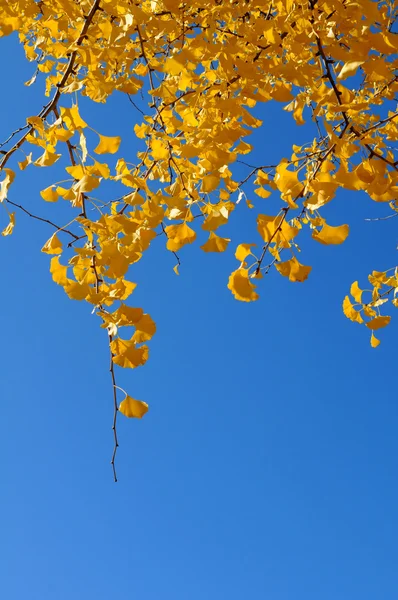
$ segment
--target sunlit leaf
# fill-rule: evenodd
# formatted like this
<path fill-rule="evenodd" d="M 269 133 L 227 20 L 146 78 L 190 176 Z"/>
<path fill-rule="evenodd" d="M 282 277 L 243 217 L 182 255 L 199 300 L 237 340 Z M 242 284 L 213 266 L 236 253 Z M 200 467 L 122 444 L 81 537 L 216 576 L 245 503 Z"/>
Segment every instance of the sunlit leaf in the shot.
<path fill-rule="evenodd" d="M 95 154 L 104 154 L 109 153 L 113 154 L 117 152 L 119 148 L 122 139 L 118 136 L 110 137 L 104 136 L 99 134 L 100 140 L 98 144 L 94 149 Z"/>
<path fill-rule="evenodd" d="M 230 275 L 228 283 L 228 288 L 233 294 L 236 299 L 241 301 L 248 302 L 257 300 L 259 296 L 255 291 L 256 286 L 251 282 L 249 278 L 249 274 L 247 269 L 240 268 L 235 271 Z"/>
<path fill-rule="evenodd" d="M 127 395 L 126 396 L 119 406 L 119 411 L 125 416 L 129 418 L 141 418 L 147 413 L 149 408 L 147 403 L 139 400 L 134 399 Z"/>

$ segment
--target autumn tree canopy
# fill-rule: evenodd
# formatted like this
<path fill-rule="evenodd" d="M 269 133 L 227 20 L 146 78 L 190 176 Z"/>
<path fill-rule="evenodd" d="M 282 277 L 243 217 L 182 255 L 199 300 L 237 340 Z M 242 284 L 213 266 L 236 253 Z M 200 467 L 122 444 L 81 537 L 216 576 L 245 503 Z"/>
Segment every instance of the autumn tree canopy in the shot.
<path fill-rule="evenodd" d="M 223 0 L 182 2 L 175 0 L 0 0 L 0 36 L 17 35 L 32 66 L 31 87 L 40 77 L 46 80 L 46 104 L 26 116 L 26 121 L 1 144 L 0 168 L 1 172 L 0 200 L 10 219 L 1 235 L 13 233 L 18 210 L 47 223 L 53 231 L 41 250 L 50 255 L 50 274 L 72 300 L 84 300 L 92 305 L 109 340 L 114 409 L 114 476 L 117 445 L 116 419 L 118 410 L 128 417 L 143 417 L 149 406 L 126 394 L 120 405 L 114 367 L 135 368 L 145 363 L 150 355 L 147 343 L 156 331 L 154 319 L 130 299 L 136 286 L 134 267 L 157 236 L 174 258 L 177 276 L 184 245 L 195 243 L 198 228 L 208 233 L 208 239 L 200 248 L 204 253 L 234 251 L 237 267 L 224 282 L 238 301 L 257 301 L 265 284 L 263 276 L 274 271 L 294 282 L 304 282 L 311 273 L 311 254 L 299 258 L 301 236 L 312 236 L 314 253 L 318 244 L 342 244 L 349 234 L 349 223 L 327 223 L 322 210 L 342 189 L 367 193 L 374 202 L 389 204 L 391 217 L 397 215 L 398 161 L 395 153 L 398 130 L 396 104 L 398 35 L 393 31 L 398 9 L 394 1 L 348 0 L 271 1 Z M 346 317 L 369 328 L 372 347 L 380 344 L 373 332 L 389 324 L 388 303 L 398 306 L 398 273 L 395 265 L 385 264 L 382 271 L 372 271 L 364 291 L 356 281 L 342 304 Z M 265 113 L 269 101 L 277 101 L 292 117 L 292 129 L 307 123 L 313 138 L 303 145 L 294 145 L 289 156 L 275 156 L 272 164 L 251 164 L 250 133 L 263 126 L 257 108 Z M 136 156 L 122 156 L 119 151 L 121 137 L 109 137 L 91 129 L 89 112 L 78 110 L 82 95 L 100 104 L 117 92 L 127 95 L 136 109 L 136 122 L 125 135 L 136 136 L 140 149 Z M 70 219 L 59 226 L 56 205 L 42 217 L 13 198 L 13 182 L 25 169 L 52 167 L 62 156 L 68 159 L 65 178 L 41 190 L 44 203 L 69 202 Z M 229 239 L 227 222 L 232 211 L 238 211 L 246 204 L 253 209 L 252 238 Z M 113 182 L 116 193 L 98 204 L 98 187 Z M 234 173 L 236 162 L 245 163 L 248 173 L 240 181 Z M 279 198 L 279 213 L 267 211 L 267 197 Z M 257 197 L 245 192 L 251 184 Z"/>

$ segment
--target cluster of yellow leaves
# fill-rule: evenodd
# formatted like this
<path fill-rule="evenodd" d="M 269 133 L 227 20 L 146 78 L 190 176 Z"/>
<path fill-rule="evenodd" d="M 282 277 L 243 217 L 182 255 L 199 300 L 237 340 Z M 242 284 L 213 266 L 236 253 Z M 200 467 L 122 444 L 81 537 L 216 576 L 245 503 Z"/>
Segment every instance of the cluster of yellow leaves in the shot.
<path fill-rule="evenodd" d="M 355 323 L 364 324 L 371 330 L 371 343 L 372 347 L 376 347 L 380 344 L 380 340 L 376 338 L 374 332 L 387 326 L 390 322 L 391 316 L 381 314 L 380 307 L 389 302 L 395 307 L 398 307 L 398 268 L 394 268 L 384 272 L 373 271 L 368 277 L 371 289 L 362 290 L 359 286 L 357 281 L 351 285 L 350 296 L 346 296 L 343 303 L 343 309 L 345 316 Z M 363 298 L 367 299 L 366 303 Z"/>
<path fill-rule="evenodd" d="M 397 34 L 392 33 L 393 9 L 387 1 L 320 0 L 263 2 L 244 0 L 182 3 L 177 0 L 144 0 L 137 4 L 127 0 L 0 0 L 0 37 L 17 31 L 28 61 L 35 64 L 33 76 L 25 85 L 33 85 L 38 75 L 45 77 L 48 105 L 28 118 L 18 141 L 12 137 L 0 159 L 0 203 L 6 204 L 16 172 L 6 166 L 17 150 L 26 153 L 18 168 L 51 167 L 64 155 L 69 161 L 66 179 L 42 189 L 41 196 L 47 203 L 70 202 L 71 223 L 57 229 L 41 249 L 51 256 L 51 275 L 71 299 L 84 300 L 93 305 L 109 334 L 113 364 L 136 369 L 148 359 L 147 343 L 155 332 L 155 323 L 139 308 L 130 308 L 125 302 L 137 286 L 126 277 L 157 236 L 162 236 L 167 249 L 180 261 L 178 253 L 204 233 L 209 236 L 200 248 L 208 253 L 226 252 L 231 239 L 220 235 L 219 228 L 227 225 L 243 197 L 256 216 L 257 232 L 253 242 L 239 244 L 235 254 L 240 266 L 229 276 L 228 287 L 236 299 L 247 302 L 258 299 L 255 283 L 273 268 L 292 282 L 305 282 L 312 268 L 298 261 L 300 235 L 308 229 L 313 240 L 324 245 L 342 244 L 349 234 L 349 225 L 329 225 L 319 211 L 333 199 L 338 189 L 355 190 L 396 210 L 398 166 L 393 147 L 398 139 L 398 120 L 391 103 L 398 89 L 395 59 L 398 48 Z M 241 181 L 235 179 L 234 163 L 253 149 L 246 138 L 263 123 L 252 112 L 258 103 L 280 102 L 298 125 L 313 124 L 315 136 L 311 142 L 294 147 L 290 158 L 277 157 L 274 165 L 254 167 Z M 102 104 L 114 92 L 133 95 L 140 91 L 147 103 L 138 108 L 145 115 L 133 128 L 140 147 L 134 163 L 120 156 L 121 137 L 94 132 L 78 110 L 79 95 Z M 363 305 L 354 287 L 354 305 L 346 298 L 343 311 L 352 321 L 366 320 L 372 331 L 388 323 L 377 311 L 386 298 L 374 282 L 395 290 L 391 277 L 379 282 L 373 273 L 371 302 Z M 126 190 L 122 197 L 97 204 L 103 181 L 122 185 Z M 119 409 L 128 416 L 142 416 L 145 410 L 127 395 Z M 263 205 L 271 194 L 280 196 L 281 208 L 277 215 L 263 214 Z M 243 186 L 254 182 L 257 201 L 248 198 Z M 11 212 L 3 235 L 11 234 L 16 218 Z M 126 340 L 118 336 L 120 327 L 133 328 Z M 116 166 L 100 161 L 117 154 Z"/>

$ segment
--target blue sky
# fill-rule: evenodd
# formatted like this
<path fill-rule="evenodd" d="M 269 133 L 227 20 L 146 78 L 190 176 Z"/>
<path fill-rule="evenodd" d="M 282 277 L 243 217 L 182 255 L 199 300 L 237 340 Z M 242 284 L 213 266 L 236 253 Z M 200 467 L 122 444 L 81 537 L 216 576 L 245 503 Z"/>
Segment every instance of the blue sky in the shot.
<path fill-rule="evenodd" d="M 229 273 L 237 266 L 232 251 L 220 256 L 206 255 L 196 246 L 183 249 L 180 278 L 173 273 L 174 259 L 158 241 L 130 277 L 140 283 L 134 295 L 134 305 L 143 306 L 157 322 L 158 332 L 150 344 L 151 357 L 145 367 L 132 372 L 118 371 L 118 381 L 134 396 L 150 403 L 150 411 L 142 421 L 119 419 L 118 483 L 114 485 L 109 461 L 112 453 L 112 403 L 106 336 L 87 305 L 71 301 L 50 279 L 47 257 L 39 252 L 51 231 L 19 213 L 14 235 L 0 240 L 2 261 L 2 325 L 0 402 L 2 472 L 0 594 L 8 600 L 130 599 L 149 600 L 257 599 L 284 600 L 396 600 L 398 590 L 397 557 L 397 406 L 394 380 L 396 323 L 383 331 L 381 347 L 371 350 L 366 329 L 350 323 L 341 313 L 341 302 L 353 280 L 394 265 L 396 240 L 394 220 L 370 223 L 363 219 L 388 213 L 386 206 L 377 206 L 363 195 L 342 193 L 326 210 L 331 224 L 351 223 L 351 234 L 342 247 L 323 247 L 309 240 L 303 243 L 302 262 L 314 266 L 306 284 L 291 284 L 275 273 L 259 283 L 260 301 L 248 305 L 235 301 L 225 286 Z M 33 72 L 14 39 L 3 39 L 2 81 L 8 85 L 1 97 L 1 140 L 42 106 L 41 83 L 29 89 L 22 84 Z M 299 129 L 279 105 L 262 107 L 265 128 L 255 134 L 256 158 L 264 162 L 290 154 L 291 144 L 312 137 L 306 127 Z M 132 157 L 136 150 L 130 133 L 138 115 L 125 98 L 116 97 L 105 106 L 82 103 L 82 116 L 106 135 L 124 135 L 121 151 Z M 54 219 L 63 206 L 44 204 L 38 192 L 55 180 L 53 169 L 26 169 L 13 184 L 10 199 Z M 242 202 L 224 233 L 237 243 L 255 240 L 255 217 Z M 270 213 L 277 203 L 255 199 L 257 209 Z"/>

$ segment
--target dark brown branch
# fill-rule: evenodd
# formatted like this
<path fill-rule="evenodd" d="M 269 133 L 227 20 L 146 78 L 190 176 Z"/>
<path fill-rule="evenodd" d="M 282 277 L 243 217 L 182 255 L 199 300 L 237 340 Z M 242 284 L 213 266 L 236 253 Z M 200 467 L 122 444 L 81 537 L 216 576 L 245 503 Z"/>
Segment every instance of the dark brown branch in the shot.
<path fill-rule="evenodd" d="M 114 447 L 111 462 L 112 467 L 113 471 L 114 481 L 117 482 L 117 476 L 115 464 L 116 455 L 118 446 L 119 446 L 117 432 L 117 415 L 119 411 L 117 401 L 117 390 L 114 369 L 113 354 L 111 348 L 112 339 L 112 335 L 109 333 L 110 362 L 110 366 L 109 370 L 111 374 L 112 383 L 113 389 L 113 394 L 114 408 L 112 429 L 114 437 Z"/>
<path fill-rule="evenodd" d="M 0 148 L 1 148 L 7 144 L 13 137 L 22 131 L 28 128 L 29 126 L 30 125 L 26 125 L 24 126 L 19 128 L 12 132 L 9 136 L 4 142 L 0 144 Z M 6 154 L 6 152 L 3 153 Z"/>

